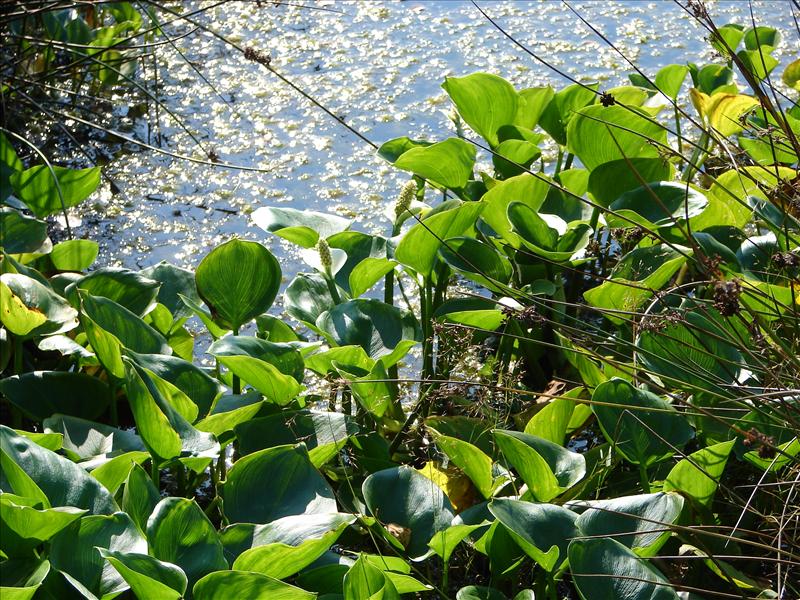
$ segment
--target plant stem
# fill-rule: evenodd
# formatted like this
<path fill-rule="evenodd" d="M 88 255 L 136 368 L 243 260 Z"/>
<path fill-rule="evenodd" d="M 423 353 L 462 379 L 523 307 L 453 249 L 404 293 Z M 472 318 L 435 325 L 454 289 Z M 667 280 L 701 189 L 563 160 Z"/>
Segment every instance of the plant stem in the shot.
<path fill-rule="evenodd" d="M 708 144 L 710 140 L 710 136 L 705 132 L 703 132 L 696 146 L 681 178 L 683 182 L 689 182 L 692 178 L 694 174 L 702 165 L 707 155 Z"/>
<path fill-rule="evenodd" d="M 14 362 L 14 373 L 17 375 L 23 375 L 23 342 L 21 337 L 17 335 L 13 335 L 14 342 L 13 346 Z"/>
<path fill-rule="evenodd" d="M 651 490 L 648 473 L 645 465 L 640 463 L 638 466 L 641 484 L 644 492 L 650 494 Z"/>
<path fill-rule="evenodd" d="M 449 561 L 443 561 L 442 578 L 441 582 L 441 586 L 442 590 L 446 593 L 449 585 Z"/>
<path fill-rule="evenodd" d="M 160 470 L 155 458 L 151 456 L 151 479 L 156 488 L 160 490 Z"/>
<path fill-rule="evenodd" d="M 238 376 L 234 374 L 232 377 L 232 393 L 235 395 L 239 395 L 241 392 L 241 384 L 240 380 Z M 233 329 L 233 335 L 238 337 L 239 333 L 239 328 L 237 327 Z"/>
<path fill-rule="evenodd" d="M 548 600 L 558 600 L 557 589 L 557 584 L 554 576 L 552 572 L 547 574 L 547 580 Z"/>

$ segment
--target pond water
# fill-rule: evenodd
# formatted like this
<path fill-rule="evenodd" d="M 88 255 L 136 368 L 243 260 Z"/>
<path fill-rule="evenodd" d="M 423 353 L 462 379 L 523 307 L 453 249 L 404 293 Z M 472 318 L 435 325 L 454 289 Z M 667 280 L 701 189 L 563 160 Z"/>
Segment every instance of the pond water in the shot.
<path fill-rule="evenodd" d="M 188 162 L 132 146 L 106 169 L 122 191 L 114 196 L 106 189 L 95 204 L 83 209 L 80 232 L 102 242 L 100 263 L 142 268 L 163 260 L 194 267 L 209 249 L 235 235 L 261 241 L 279 256 L 287 282 L 303 266 L 294 248 L 251 224 L 250 213 L 259 206 L 276 205 L 327 211 L 353 219 L 355 228 L 373 232 L 390 233 L 382 210 L 393 202 L 406 176 L 382 161 L 369 146 L 260 66 L 201 30 L 157 50 L 161 99 L 203 145 L 202 152 L 177 122 L 161 110 L 149 137 L 154 144 L 159 134 L 163 149 L 201 158 L 211 149 L 224 162 L 260 169 L 241 171 Z M 440 85 L 445 77 L 484 71 L 500 74 L 519 88 L 548 84 L 561 88 L 567 82 L 512 43 L 468 1 L 306 2 L 310 7 L 291 6 L 292 2 L 226 2 L 205 12 L 198 20 L 240 45 L 271 53 L 274 67 L 375 143 L 403 135 L 440 141 L 454 132 L 447 114 L 451 107 Z M 599 81 L 603 89 L 627 83 L 626 61 L 588 29 L 563 3 L 553 2 L 480 2 L 485 11 L 516 39 L 569 76 L 584 82 Z M 576 2 L 573 7 L 651 76 L 660 66 L 692 60 L 702 63 L 714 60 L 703 31 L 676 3 L 639 1 L 633 2 Z M 791 21 L 790 2 L 754 3 L 758 23 L 786 27 Z M 710 2 L 708 6 L 717 23 L 750 23 L 747 2 Z M 146 118 L 131 124 L 138 136 L 147 138 Z M 175 24 L 169 31 L 176 36 L 191 30 L 190 24 Z M 185 10 L 203 5 L 186 2 Z"/>

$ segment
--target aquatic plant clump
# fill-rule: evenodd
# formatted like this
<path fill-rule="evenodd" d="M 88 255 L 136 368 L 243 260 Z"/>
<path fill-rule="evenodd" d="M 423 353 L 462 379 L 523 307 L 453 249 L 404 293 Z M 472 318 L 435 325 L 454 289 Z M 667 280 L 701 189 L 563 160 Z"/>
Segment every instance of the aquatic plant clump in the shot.
<path fill-rule="evenodd" d="M 701 4 L 691 9 L 721 58 L 711 64 L 668 65 L 654 74 L 631 73 L 629 85 L 605 90 L 592 83 L 520 89 L 494 73 L 449 77 L 442 84 L 457 114 L 457 134 L 444 140 L 394 139 L 381 144 L 377 154 L 409 178 L 386 209 L 384 234 L 359 232 L 340 216 L 276 206 L 255 209 L 251 220 L 262 232 L 296 245 L 307 267 L 284 286 L 281 262 L 262 243 L 233 238 L 217 245 L 189 270 L 164 261 L 141 271 L 97 265 L 98 244 L 85 238 L 54 242 L 47 218 L 81 204 L 99 188 L 100 168 L 74 169 L 20 156 L 26 141 L 8 128 L 0 131 L 0 272 L 0 592 L 12 598 L 415 598 L 500 599 L 788 598 L 798 596 L 797 477 L 800 470 L 798 312 L 800 288 L 800 108 L 797 102 L 797 61 L 782 66 L 773 56 L 782 33 L 766 26 L 716 25 Z M 113 3 L 114 18 L 135 20 L 133 4 Z M 246 47 L 244 57 L 273 70 L 269 57 Z"/>

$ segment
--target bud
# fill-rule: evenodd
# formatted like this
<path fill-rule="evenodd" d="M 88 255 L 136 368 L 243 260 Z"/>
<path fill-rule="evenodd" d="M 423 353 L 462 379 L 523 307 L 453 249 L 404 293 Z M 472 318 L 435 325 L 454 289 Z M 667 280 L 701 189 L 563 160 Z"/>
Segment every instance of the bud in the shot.
<path fill-rule="evenodd" d="M 397 219 L 405 213 L 409 209 L 417 191 L 417 185 L 415 181 L 411 180 L 404 185 L 398 197 L 395 207 L 395 219 Z"/>
<path fill-rule="evenodd" d="M 324 270 L 329 273 L 332 267 L 332 258 L 330 248 L 328 243 L 324 238 L 320 238 L 316 245 L 316 250 L 318 251 L 319 255 L 320 262 Z"/>

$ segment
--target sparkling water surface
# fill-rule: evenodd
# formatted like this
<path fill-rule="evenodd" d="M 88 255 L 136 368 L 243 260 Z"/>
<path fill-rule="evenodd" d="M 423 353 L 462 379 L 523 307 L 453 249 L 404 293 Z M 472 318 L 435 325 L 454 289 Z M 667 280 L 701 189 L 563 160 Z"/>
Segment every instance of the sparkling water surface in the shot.
<path fill-rule="evenodd" d="M 82 208 L 79 232 L 101 242 L 100 264 L 141 268 L 166 260 L 182 266 L 195 266 L 210 249 L 234 236 L 261 241 L 280 258 L 286 283 L 304 267 L 296 248 L 254 226 L 249 215 L 258 207 L 272 205 L 329 212 L 352 219 L 356 229 L 389 235 L 391 229 L 383 213 L 408 177 L 375 155 L 375 150 L 267 71 L 209 33 L 200 31 L 156 49 L 161 100 L 200 142 L 202 149 L 163 109 L 148 133 L 147 118 L 134 122 L 135 134 L 168 151 L 203 159 L 212 150 L 223 162 L 261 169 L 255 172 L 191 163 L 133 146 L 105 169 L 122 191 L 114 196 L 106 187 L 95 203 Z M 207 11 L 196 19 L 241 46 L 270 53 L 273 67 L 376 144 L 401 135 L 438 141 L 454 134 L 450 103 L 440 86 L 445 77 L 485 71 L 504 76 L 518 88 L 550 84 L 558 89 L 569 83 L 504 36 L 469 1 L 398 1 L 308 2 L 305 7 L 269 2 L 228 2 Z M 625 84 L 631 69 L 620 55 L 599 38 L 562 2 L 482 2 L 478 3 L 509 34 L 566 75 L 583 82 L 599 81 L 602 89 Z M 624 55 L 651 76 L 663 65 L 691 61 L 701 64 L 715 60 L 704 30 L 679 6 L 670 1 L 599 2 L 571 3 L 572 7 L 602 32 Z M 789 2 L 753 3 L 757 23 L 787 28 L 792 16 Z M 748 2 L 708 2 L 709 11 L 719 25 L 732 21 L 750 25 Z M 168 31 L 177 37 L 193 26 L 176 22 Z M 776 55 L 785 54 L 795 39 L 786 41 Z M 205 5 L 187 2 L 181 5 L 187 11 Z M 121 99 L 121 115 L 128 111 L 125 97 Z"/>

